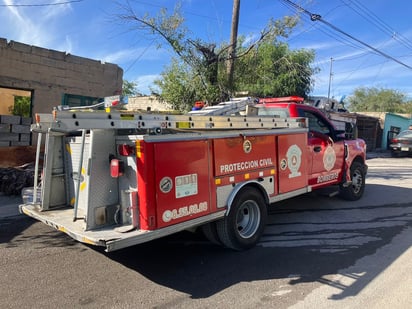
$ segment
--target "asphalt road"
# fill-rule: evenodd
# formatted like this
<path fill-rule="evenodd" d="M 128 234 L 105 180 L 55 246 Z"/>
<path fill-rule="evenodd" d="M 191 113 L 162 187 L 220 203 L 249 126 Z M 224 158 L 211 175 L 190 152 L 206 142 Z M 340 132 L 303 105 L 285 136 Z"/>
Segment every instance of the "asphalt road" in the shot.
<path fill-rule="evenodd" d="M 369 170 L 365 195 L 360 201 L 348 202 L 329 196 L 330 190 L 306 195 L 274 205 L 270 209 L 270 221 L 258 247 L 244 252 L 232 252 L 209 243 L 199 234 L 183 233 L 109 254 L 76 242 L 64 234 L 22 215 L 0 218 L 0 291 L 1 307 L 8 308 L 236 308 L 365 308 L 406 308 L 412 306 L 412 248 L 412 158 L 374 158 L 368 160 Z M 4 197 L 0 197 L 0 204 L 5 202 Z"/>

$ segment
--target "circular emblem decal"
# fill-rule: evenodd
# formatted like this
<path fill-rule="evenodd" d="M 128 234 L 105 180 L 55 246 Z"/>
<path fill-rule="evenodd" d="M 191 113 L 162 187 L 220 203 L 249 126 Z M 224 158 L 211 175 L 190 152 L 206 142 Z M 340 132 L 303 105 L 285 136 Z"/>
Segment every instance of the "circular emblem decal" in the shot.
<path fill-rule="evenodd" d="M 286 159 L 282 159 L 280 163 L 280 166 L 281 170 L 285 170 L 287 167 L 287 161 Z"/>
<path fill-rule="evenodd" d="M 172 211 L 168 210 L 164 211 L 164 212 L 162 216 L 162 220 L 165 222 L 170 222 L 172 220 L 173 216 L 173 215 Z"/>
<path fill-rule="evenodd" d="M 251 144 L 250 140 L 245 140 L 243 144 L 243 149 L 245 153 L 250 153 L 252 149 L 252 142 Z"/>
<path fill-rule="evenodd" d="M 287 158 L 288 166 L 291 173 L 288 178 L 298 177 L 302 175 L 299 171 L 299 169 L 301 165 L 301 158 L 302 152 L 300 148 L 296 145 L 291 145 L 293 146 L 290 146 L 286 154 Z"/>
<path fill-rule="evenodd" d="M 163 177 L 160 182 L 159 184 L 159 188 L 162 193 L 169 193 L 173 187 L 173 182 L 171 178 L 169 177 Z"/>
<path fill-rule="evenodd" d="M 325 150 L 323 158 L 324 168 L 328 171 L 332 170 L 335 164 L 336 160 L 336 155 L 334 150 L 333 147 L 329 146 L 325 149 Z"/>

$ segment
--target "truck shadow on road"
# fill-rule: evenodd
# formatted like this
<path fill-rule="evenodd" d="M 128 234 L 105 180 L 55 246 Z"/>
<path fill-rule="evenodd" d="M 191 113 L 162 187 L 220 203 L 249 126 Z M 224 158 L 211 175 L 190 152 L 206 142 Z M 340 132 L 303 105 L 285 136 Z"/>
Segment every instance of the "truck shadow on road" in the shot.
<path fill-rule="evenodd" d="M 52 248 L 60 247 L 65 249 L 69 248 L 84 251 L 88 248 L 64 234 L 52 228 L 47 228 L 41 223 L 29 217 L 23 216 L 7 218 L 0 219 L 0 248 L 13 248 L 22 247 L 26 245 L 36 249 L 40 249 L 54 247 Z"/>
<path fill-rule="evenodd" d="M 342 284 L 329 279 L 334 275 L 339 274 L 362 258 L 373 255 L 376 251 L 391 243 L 393 239 L 405 229 L 412 226 L 412 203 L 384 204 L 370 204 L 366 205 L 361 202 L 345 202 L 336 197 L 316 196 L 312 193 L 301 197 L 295 198 L 270 209 L 269 223 L 259 244 L 253 249 L 242 252 L 234 252 L 209 243 L 199 234 L 186 232 L 108 254 L 111 259 L 135 271 L 156 283 L 188 294 L 193 298 L 207 298 L 238 283 L 265 280 L 281 280 L 273 285 L 273 290 L 281 289 L 286 284 L 298 288 L 299 284 L 316 282 L 338 288 L 336 294 L 331 296 L 336 299 L 357 295 L 366 285 L 384 270 L 412 244 L 412 239 L 400 246 L 390 254 L 391 258 L 376 262 L 377 264 L 360 270 L 359 274 L 345 274 L 355 280 L 349 285 Z M 376 191 L 388 192 L 385 194 L 405 194 L 410 189 L 380 185 L 368 185 L 369 195 Z"/>

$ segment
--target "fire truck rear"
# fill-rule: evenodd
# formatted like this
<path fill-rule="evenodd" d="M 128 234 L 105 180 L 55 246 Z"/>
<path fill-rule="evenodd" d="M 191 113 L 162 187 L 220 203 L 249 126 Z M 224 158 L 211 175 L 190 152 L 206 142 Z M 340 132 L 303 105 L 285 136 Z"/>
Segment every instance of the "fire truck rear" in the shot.
<path fill-rule="evenodd" d="M 243 250 L 253 246 L 258 242 L 266 223 L 268 206 L 272 203 L 309 192 L 315 187 L 310 184 L 312 167 L 309 163 L 310 151 L 306 118 L 296 118 L 233 116 L 164 115 L 129 113 L 118 111 L 79 111 L 73 110 L 37 115 L 32 131 L 38 133 L 38 155 L 41 151 L 44 138 L 45 152 L 41 176 L 36 174 L 33 200 L 20 206 L 21 212 L 66 233 L 80 242 L 104 247 L 108 252 L 145 242 L 181 231 L 201 228 L 209 240 L 236 250 Z M 321 182 L 351 186 L 352 181 L 345 174 L 343 163 L 334 179 Z M 41 159 L 39 154 L 36 161 L 36 171 L 40 171 Z M 364 177 L 360 184 L 364 186 Z"/>

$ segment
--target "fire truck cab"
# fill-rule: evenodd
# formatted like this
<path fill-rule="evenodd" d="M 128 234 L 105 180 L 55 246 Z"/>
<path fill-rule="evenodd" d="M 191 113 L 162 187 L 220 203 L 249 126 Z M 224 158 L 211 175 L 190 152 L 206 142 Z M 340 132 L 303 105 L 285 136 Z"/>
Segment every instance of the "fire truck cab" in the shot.
<path fill-rule="evenodd" d="M 366 158 L 366 145 L 363 139 L 345 139 L 345 131 L 336 129 L 332 122 L 317 108 L 311 105 L 303 104 L 304 99 L 296 96 L 291 97 L 273 98 L 268 98 L 260 99 L 256 107 L 258 111 L 254 113 L 259 116 L 298 117 L 305 117 L 308 121 L 308 170 L 309 183 L 313 189 L 319 188 L 336 184 L 340 184 L 340 192 L 343 197 L 350 200 L 357 200 L 362 196 L 365 185 L 365 176 L 367 171 Z"/>

